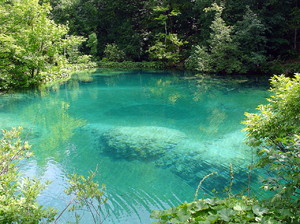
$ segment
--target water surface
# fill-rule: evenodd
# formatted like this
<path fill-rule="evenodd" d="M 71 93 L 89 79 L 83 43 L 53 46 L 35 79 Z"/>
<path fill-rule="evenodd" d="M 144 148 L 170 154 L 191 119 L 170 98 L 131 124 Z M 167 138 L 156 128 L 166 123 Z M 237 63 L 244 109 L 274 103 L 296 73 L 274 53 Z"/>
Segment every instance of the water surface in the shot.
<path fill-rule="evenodd" d="M 202 193 L 208 193 L 215 188 L 220 192 L 229 182 L 229 163 L 233 165 L 235 176 L 234 191 L 238 191 L 248 186 L 248 177 L 245 169 L 253 159 L 253 152 L 243 144 L 244 134 L 240 123 L 244 118 L 244 112 L 254 112 L 257 105 L 264 103 L 268 93 L 266 84 L 259 77 L 236 77 L 201 76 L 196 79 L 180 72 L 126 71 L 98 70 L 74 74 L 69 82 L 41 90 L 30 91 L 2 96 L 0 98 L 0 128 L 7 128 L 15 126 L 24 126 L 24 137 L 31 142 L 35 156 L 23 165 L 22 169 L 32 176 L 38 176 L 44 180 L 51 180 L 52 183 L 39 200 L 45 205 L 50 205 L 62 209 L 70 199 L 62 191 L 66 186 L 66 173 L 76 173 L 87 175 L 89 170 L 95 170 L 98 166 L 99 174 L 96 180 L 107 187 L 106 194 L 109 200 L 104 210 L 106 218 L 105 223 L 151 223 L 149 212 L 154 209 L 165 209 L 193 199 L 196 187 L 203 177 L 212 172 L 219 172 L 204 183 Z M 91 217 L 84 212 L 82 223 L 89 223 Z M 257 186 L 257 177 L 253 175 L 252 185 Z M 67 215 L 61 220 L 62 224 L 71 217 Z"/>

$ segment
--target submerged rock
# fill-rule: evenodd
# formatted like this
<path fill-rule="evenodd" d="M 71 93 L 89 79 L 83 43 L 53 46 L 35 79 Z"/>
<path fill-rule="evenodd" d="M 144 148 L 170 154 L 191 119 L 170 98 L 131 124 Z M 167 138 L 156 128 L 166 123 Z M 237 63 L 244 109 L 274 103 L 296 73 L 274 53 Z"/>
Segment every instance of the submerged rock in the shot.
<path fill-rule="evenodd" d="M 167 153 L 168 151 L 172 150 L 182 141 L 187 138 L 185 134 L 177 130 L 161 127 L 150 126 L 132 127 L 123 127 L 119 127 L 113 128 L 103 133 L 101 139 L 104 146 L 104 150 L 115 155 L 115 156 L 124 158 L 135 159 L 152 160 Z"/>
<path fill-rule="evenodd" d="M 236 185 L 234 190 L 239 190 L 243 188 L 247 182 L 247 175 L 243 175 L 245 172 L 242 164 L 238 157 L 238 154 L 234 152 L 229 153 L 227 150 L 232 150 L 236 148 L 229 143 L 225 144 L 228 136 L 209 145 L 194 141 L 178 130 L 161 127 L 150 126 L 132 127 L 126 127 L 122 126 L 108 129 L 101 134 L 100 143 L 103 149 L 103 152 L 111 156 L 128 160 L 135 160 L 152 161 L 158 167 L 169 170 L 183 179 L 193 186 L 197 184 L 207 175 L 215 172 L 219 173 L 213 177 L 212 180 L 202 186 L 208 192 L 214 188 L 219 191 L 223 190 L 224 186 L 228 185 L 228 180 L 230 180 L 230 172 L 229 163 L 233 164 L 234 173 L 239 179 L 235 181 Z"/>

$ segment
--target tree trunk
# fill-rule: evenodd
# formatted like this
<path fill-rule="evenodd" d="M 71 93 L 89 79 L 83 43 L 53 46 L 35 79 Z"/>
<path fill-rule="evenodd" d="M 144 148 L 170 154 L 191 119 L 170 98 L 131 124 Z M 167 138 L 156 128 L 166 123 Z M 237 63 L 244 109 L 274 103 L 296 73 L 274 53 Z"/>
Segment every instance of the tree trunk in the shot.
<path fill-rule="evenodd" d="M 298 51 L 297 50 L 297 30 L 299 29 L 295 28 L 294 33 L 294 50 Z"/>
<path fill-rule="evenodd" d="M 34 76 L 35 71 L 34 67 L 32 70 L 31 68 L 31 78 L 34 78 L 35 74 Z"/>

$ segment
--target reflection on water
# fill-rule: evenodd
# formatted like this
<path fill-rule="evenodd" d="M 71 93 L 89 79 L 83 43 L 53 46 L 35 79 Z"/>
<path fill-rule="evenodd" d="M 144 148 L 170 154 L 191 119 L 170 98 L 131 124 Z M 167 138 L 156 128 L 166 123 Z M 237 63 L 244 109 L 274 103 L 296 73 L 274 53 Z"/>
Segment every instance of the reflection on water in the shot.
<path fill-rule="evenodd" d="M 163 209 L 175 206 L 184 201 L 192 200 L 198 183 L 203 177 L 212 172 L 219 172 L 204 182 L 202 193 L 208 194 L 214 187 L 220 192 L 229 180 L 229 163 L 233 164 L 235 175 L 235 192 L 247 187 L 248 177 L 245 171 L 252 158 L 252 151 L 241 143 L 244 137 L 240 123 L 244 118 L 244 111 L 252 112 L 258 104 L 262 104 L 267 96 L 266 86 L 261 84 L 261 79 L 249 77 L 225 77 L 199 75 L 197 78 L 177 72 L 158 72 L 152 71 L 138 72 L 107 70 L 95 70 L 73 74 L 73 78 L 67 83 L 32 91 L 0 96 L 0 128 L 7 128 L 20 125 L 25 127 L 24 137 L 32 142 L 35 155 L 30 161 L 23 164 L 22 169 L 32 176 L 36 175 L 45 180 L 49 180 L 53 182 L 41 197 L 41 203 L 62 209 L 70 199 L 62 192 L 66 184 L 66 173 L 77 173 L 86 175 L 89 171 L 99 167 L 100 174 L 97 178 L 100 184 L 104 183 L 107 187 L 106 193 L 109 201 L 102 213 L 107 215 L 106 223 L 150 223 L 149 212 L 154 209 Z M 91 217 L 83 211 L 82 223 L 89 223 Z M 257 176 L 253 174 L 253 185 L 257 184 Z M 70 220 L 72 216 L 66 215 L 63 222 Z"/>

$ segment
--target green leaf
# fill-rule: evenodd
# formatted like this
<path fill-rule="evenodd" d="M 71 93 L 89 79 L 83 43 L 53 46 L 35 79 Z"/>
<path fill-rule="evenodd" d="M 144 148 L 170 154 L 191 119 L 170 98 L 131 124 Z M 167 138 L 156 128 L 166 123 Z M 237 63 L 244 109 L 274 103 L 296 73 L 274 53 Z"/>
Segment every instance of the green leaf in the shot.
<path fill-rule="evenodd" d="M 264 208 L 258 205 L 254 205 L 253 207 L 252 205 L 252 209 L 253 213 L 257 215 L 258 216 L 262 216 L 264 214 L 268 213 L 268 209 L 266 208 Z"/>
<path fill-rule="evenodd" d="M 200 211 L 203 210 L 210 208 L 209 207 L 209 205 L 205 202 L 207 201 L 202 200 L 198 200 L 195 205 L 196 210 Z"/>
<path fill-rule="evenodd" d="M 153 210 L 150 215 L 150 219 L 151 218 L 155 219 L 160 218 L 163 213 L 162 211 L 158 210 Z"/>
<path fill-rule="evenodd" d="M 221 209 L 218 213 L 217 213 L 221 219 L 227 222 L 229 222 L 231 220 L 231 216 L 235 214 L 235 213 L 232 209 L 226 208 Z"/>
<path fill-rule="evenodd" d="M 247 210 L 247 206 L 241 203 L 237 203 L 233 208 L 234 210 L 239 211 L 246 211 Z"/>

